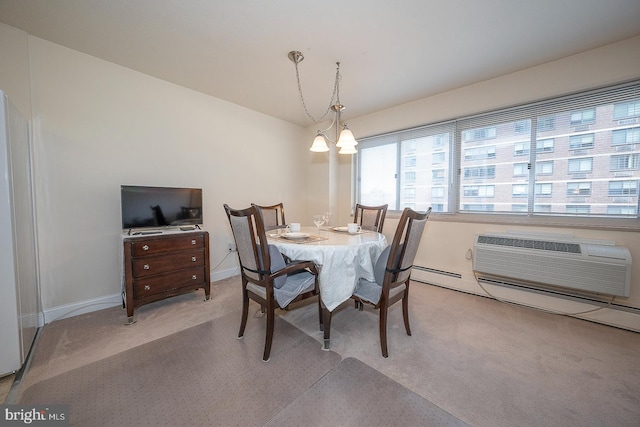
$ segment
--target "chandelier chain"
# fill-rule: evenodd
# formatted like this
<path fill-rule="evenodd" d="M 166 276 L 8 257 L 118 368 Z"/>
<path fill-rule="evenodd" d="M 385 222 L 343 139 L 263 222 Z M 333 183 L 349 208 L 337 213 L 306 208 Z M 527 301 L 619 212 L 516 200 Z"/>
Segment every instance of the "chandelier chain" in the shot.
<path fill-rule="evenodd" d="M 326 117 L 331 111 L 334 101 L 338 104 L 340 104 L 339 91 L 339 82 L 341 78 L 340 71 L 339 72 L 340 63 L 338 62 L 336 63 L 337 67 L 333 91 L 331 99 L 326 111 L 318 121 L 312 116 L 308 110 L 303 94 L 300 78 L 298 66 L 298 62 L 294 61 L 295 66 L 298 89 L 302 105 L 307 116 L 316 124 L 323 121 Z"/>

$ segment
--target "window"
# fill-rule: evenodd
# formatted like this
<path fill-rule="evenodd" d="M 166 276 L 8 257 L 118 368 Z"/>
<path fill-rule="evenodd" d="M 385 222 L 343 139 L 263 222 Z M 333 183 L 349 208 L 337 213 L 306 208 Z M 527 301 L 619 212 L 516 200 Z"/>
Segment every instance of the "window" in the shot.
<path fill-rule="evenodd" d="M 638 170 L 640 163 L 640 153 L 634 153 L 636 154 L 615 155 L 611 156 L 610 167 L 610 171 L 623 170 Z"/>
<path fill-rule="evenodd" d="M 624 145 L 629 144 L 640 143 L 640 127 L 636 127 L 634 128 L 614 130 L 612 132 L 612 145 Z"/>
<path fill-rule="evenodd" d="M 404 193 L 405 199 L 415 199 L 416 195 L 416 189 L 414 188 L 406 188 L 405 190 L 404 188 Z"/>
<path fill-rule="evenodd" d="M 566 213 L 575 214 L 580 214 L 584 215 L 590 213 L 590 206 L 588 205 L 566 205 Z"/>
<path fill-rule="evenodd" d="M 595 122 L 595 109 L 593 108 L 583 110 L 571 112 L 570 119 L 570 124 L 573 126 L 577 126 L 587 124 L 591 124 Z"/>
<path fill-rule="evenodd" d="M 495 138 L 497 132 L 495 127 L 489 127 L 485 128 L 480 128 L 474 129 L 464 132 L 463 137 L 463 142 L 471 142 L 480 141 L 488 139 Z"/>
<path fill-rule="evenodd" d="M 554 150 L 555 141 L 552 137 L 547 139 L 543 139 L 536 142 L 536 152 L 539 153 L 546 153 L 553 152 Z"/>
<path fill-rule="evenodd" d="M 531 122 L 528 120 L 520 120 L 515 123 L 515 132 L 519 134 L 524 133 L 528 134 L 531 130 Z"/>
<path fill-rule="evenodd" d="M 569 173 L 589 172 L 592 171 L 593 163 L 593 158 L 587 157 L 589 158 L 584 158 L 568 159 L 568 169 Z"/>
<path fill-rule="evenodd" d="M 512 187 L 512 193 L 513 197 L 527 197 L 528 193 L 528 184 L 513 184 Z"/>
<path fill-rule="evenodd" d="M 553 184 L 551 183 L 541 183 L 539 184 L 535 184 L 535 196 L 538 197 L 540 196 L 547 197 L 552 195 Z"/>
<path fill-rule="evenodd" d="M 623 180 L 619 181 L 610 181 L 609 185 L 608 196 L 634 196 L 638 194 L 638 180 Z"/>
<path fill-rule="evenodd" d="M 407 156 L 409 157 L 405 157 L 404 161 L 405 163 L 405 167 L 415 167 L 416 165 L 416 157 L 414 156 Z"/>
<path fill-rule="evenodd" d="M 614 112 L 613 117 L 618 120 L 632 117 L 636 116 L 640 116 L 640 99 L 638 99 L 633 101 L 621 103 L 616 103 L 614 106 Z"/>
<path fill-rule="evenodd" d="M 434 164 L 441 163 L 445 162 L 445 159 L 446 157 L 444 152 L 435 152 L 437 153 L 433 153 L 432 159 L 432 163 Z"/>
<path fill-rule="evenodd" d="M 388 203 L 391 211 L 399 211 L 408 201 L 421 211 L 433 207 L 434 212 L 451 213 L 507 213 L 513 216 L 524 215 L 537 215 L 543 223 L 546 216 L 585 216 L 638 219 L 640 191 L 640 80 L 634 82 L 480 114 L 359 140 L 355 186 L 356 202 L 374 205 Z"/>
<path fill-rule="evenodd" d="M 552 175 L 553 173 L 553 161 L 541 161 L 536 163 L 536 175 Z"/>
<path fill-rule="evenodd" d="M 495 191 L 495 186 L 491 185 L 483 185 L 485 186 L 479 185 L 481 186 L 463 186 L 463 192 L 466 197 L 494 197 Z"/>
<path fill-rule="evenodd" d="M 577 135 L 570 136 L 569 149 L 572 150 L 580 149 L 593 148 L 594 146 L 594 135 L 592 132 L 591 134 Z"/>
<path fill-rule="evenodd" d="M 609 205 L 607 208 L 607 214 L 612 215 L 637 216 L 638 212 L 638 207 L 631 205 Z"/>
<path fill-rule="evenodd" d="M 555 129 L 555 116 L 551 115 L 547 115 L 549 116 L 544 116 L 538 117 L 537 126 L 537 128 L 538 132 L 551 131 Z"/>
<path fill-rule="evenodd" d="M 513 176 L 527 176 L 529 173 L 529 164 L 527 163 L 514 163 L 513 168 Z"/>
<path fill-rule="evenodd" d="M 445 178 L 445 169 L 433 169 L 432 172 L 432 180 L 435 181 L 443 181 Z"/>
<path fill-rule="evenodd" d="M 479 148 L 465 149 L 465 160 L 491 159 L 496 157 L 495 147 L 477 147 Z"/>
<path fill-rule="evenodd" d="M 433 187 L 431 193 L 432 198 L 441 198 L 445 196 L 445 188 L 443 187 Z"/>
<path fill-rule="evenodd" d="M 591 182 L 571 182 L 567 184 L 567 196 L 587 196 L 591 195 Z"/>
<path fill-rule="evenodd" d="M 469 167 L 464 168 L 464 179 L 476 179 L 491 178 L 495 178 L 495 165 L 489 165 L 485 166 Z"/>
<path fill-rule="evenodd" d="M 524 143 L 525 142 L 521 142 L 514 144 L 514 155 L 517 156 L 522 156 L 526 155 L 528 156 L 530 152 L 530 145 L 528 142 Z"/>

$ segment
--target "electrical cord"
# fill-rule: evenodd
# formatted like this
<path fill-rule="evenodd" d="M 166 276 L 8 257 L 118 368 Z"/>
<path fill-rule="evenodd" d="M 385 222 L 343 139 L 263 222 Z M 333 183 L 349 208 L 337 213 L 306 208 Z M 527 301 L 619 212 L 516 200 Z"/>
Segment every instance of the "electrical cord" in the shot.
<path fill-rule="evenodd" d="M 474 275 L 476 282 L 486 294 L 497 301 L 507 304 L 510 304 L 530 308 L 547 313 L 565 316 L 574 316 L 592 313 L 606 308 L 610 307 L 616 297 L 614 295 L 611 299 L 606 305 L 592 309 L 584 311 L 571 313 L 563 312 L 541 308 L 527 305 L 515 302 L 504 300 L 495 296 L 486 289 L 481 282 L 474 270 Z"/>

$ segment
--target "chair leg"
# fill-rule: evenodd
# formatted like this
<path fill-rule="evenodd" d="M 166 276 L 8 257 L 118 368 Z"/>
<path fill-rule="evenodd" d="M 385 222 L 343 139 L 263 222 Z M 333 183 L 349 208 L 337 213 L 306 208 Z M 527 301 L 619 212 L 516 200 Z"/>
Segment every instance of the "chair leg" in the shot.
<path fill-rule="evenodd" d="M 404 323 L 407 335 L 411 336 L 411 332 L 409 320 L 408 305 L 408 295 L 407 290 L 405 290 L 405 294 L 402 300 L 402 304 Z"/>
<path fill-rule="evenodd" d="M 320 330 L 323 331 L 324 329 L 324 319 L 322 305 L 321 298 L 319 294 L 318 296 L 318 306 L 319 320 Z"/>
<path fill-rule="evenodd" d="M 330 334 L 331 320 L 332 314 L 328 309 L 324 308 L 323 310 L 324 320 L 323 324 L 324 328 L 323 339 L 324 337 L 324 349 L 327 350 L 330 348 Z"/>
<path fill-rule="evenodd" d="M 238 339 L 243 337 L 247 321 L 248 316 L 249 304 L 249 300 L 248 295 L 246 289 L 243 289 L 243 305 L 241 319 L 241 323 L 238 335 Z"/>
<path fill-rule="evenodd" d="M 269 359 L 274 332 L 274 327 L 275 311 L 272 303 L 267 302 L 267 321 L 266 330 L 265 345 L 263 357 L 263 361 L 268 361 Z"/>
<path fill-rule="evenodd" d="M 388 357 L 387 336 L 387 306 L 383 306 L 379 308 L 380 313 L 379 326 L 381 349 L 383 357 Z"/>

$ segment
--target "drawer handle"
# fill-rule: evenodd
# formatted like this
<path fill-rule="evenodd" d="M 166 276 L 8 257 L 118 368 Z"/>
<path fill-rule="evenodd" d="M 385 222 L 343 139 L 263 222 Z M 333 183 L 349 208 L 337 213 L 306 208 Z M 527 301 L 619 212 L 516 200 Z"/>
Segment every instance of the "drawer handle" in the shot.
<path fill-rule="evenodd" d="M 191 244 L 194 245 L 196 244 L 196 240 L 194 239 L 192 239 Z"/>
<path fill-rule="evenodd" d="M 192 256 L 192 261 L 194 262 L 198 261 L 197 260 L 196 256 Z"/>
<path fill-rule="evenodd" d="M 149 246 L 147 245 L 145 245 L 141 248 L 145 251 L 149 250 Z"/>
<path fill-rule="evenodd" d="M 144 264 L 143 268 L 145 269 L 143 270 L 149 270 L 150 268 L 149 264 Z"/>
<path fill-rule="evenodd" d="M 145 285 L 144 287 L 144 291 L 145 290 L 147 291 L 151 289 L 150 285 Z"/>
<path fill-rule="evenodd" d="M 197 280 L 197 275 L 192 275 L 192 279 L 195 280 Z"/>

